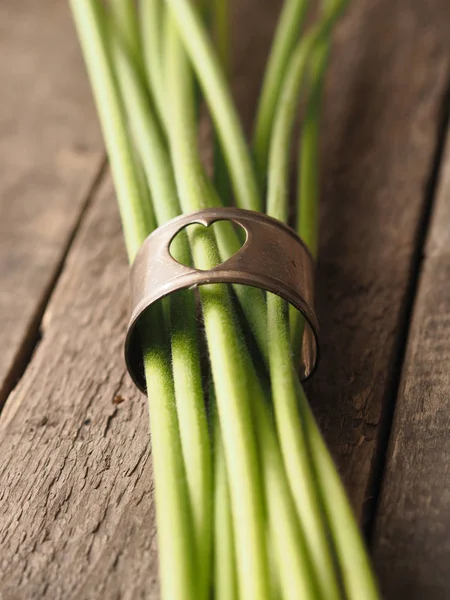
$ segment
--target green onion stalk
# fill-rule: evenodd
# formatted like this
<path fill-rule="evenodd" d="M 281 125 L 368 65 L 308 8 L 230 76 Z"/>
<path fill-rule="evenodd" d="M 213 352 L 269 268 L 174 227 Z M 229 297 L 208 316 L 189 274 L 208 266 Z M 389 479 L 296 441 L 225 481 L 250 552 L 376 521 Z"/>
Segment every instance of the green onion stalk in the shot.
<path fill-rule="evenodd" d="M 367 600 L 379 598 L 368 556 L 339 476 L 314 419 L 292 359 L 300 354 L 304 322 L 280 297 L 245 286 L 216 284 L 178 293 L 149 309 L 138 325 L 148 392 L 154 473 L 161 595 L 164 600 L 252 600 L 256 599 Z M 145 239 L 154 229 L 179 214 L 234 203 L 237 207 L 264 212 L 286 223 L 289 211 L 288 167 L 294 127 L 301 105 L 296 212 L 296 229 L 316 258 L 318 245 L 319 126 L 321 97 L 333 26 L 346 0 L 325 0 L 314 24 L 303 33 L 308 0 L 286 0 L 279 19 L 262 87 L 251 147 L 244 135 L 228 80 L 231 65 L 227 0 L 108 0 L 69 0 L 95 98 L 116 192 L 130 264 Z M 175 237 L 170 251 L 179 262 L 208 270 L 235 253 L 241 246 L 241 236 L 229 223 L 221 222 L 208 229 L 196 224 Z M 207 107 L 214 129 L 214 174 L 208 175 L 197 146 L 201 103 Z"/>

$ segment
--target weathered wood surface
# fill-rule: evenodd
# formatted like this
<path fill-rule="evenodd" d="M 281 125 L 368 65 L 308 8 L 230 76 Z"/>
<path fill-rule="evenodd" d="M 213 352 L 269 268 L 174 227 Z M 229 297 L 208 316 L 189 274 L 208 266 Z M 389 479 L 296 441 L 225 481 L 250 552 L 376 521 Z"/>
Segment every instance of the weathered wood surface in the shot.
<path fill-rule="evenodd" d="M 133 389 L 123 365 L 121 346 L 126 320 L 126 259 L 109 179 L 92 200 L 45 315 L 42 339 L 21 381 L 8 400 L 0 420 L 0 577 L 1 600 L 43 599 L 154 598 L 158 596 L 146 402 Z M 450 23 L 449 9 L 444 1 L 428 4 L 403 0 L 355 1 L 338 30 L 327 90 L 323 156 L 324 204 L 318 293 L 323 345 L 323 363 L 311 390 L 312 401 L 334 451 L 359 514 L 370 491 L 378 452 L 383 409 L 391 400 L 410 277 L 426 195 L 425 188 L 433 162 L 439 111 L 443 99 L 450 56 L 446 34 Z M 236 3 L 236 88 L 240 106 L 248 119 L 253 113 L 259 78 L 277 7 L 272 2 L 261 12 L 258 1 Z"/>
<path fill-rule="evenodd" d="M 87 198 L 88 191 L 103 159 L 102 144 L 89 91 L 65 2 L 50 0 L 39 2 L 32 0 L 3 0 L 0 4 L 0 67 L 1 81 L 0 104 L 0 321 L 0 406 L 6 398 L 22 368 L 36 338 L 45 303 Z"/>
<path fill-rule="evenodd" d="M 54 599 L 130 598 L 156 597 L 155 574 L 155 540 L 151 496 L 151 471 L 149 459 L 148 419 L 145 399 L 136 392 L 125 374 L 121 347 L 127 310 L 126 286 L 127 268 L 120 227 L 109 179 L 104 184 L 83 224 L 44 319 L 42 340 L 21 383 L 7 402 L 1 418 L 0 511 L 0 597 L 5 600 Z"/>
<path fill-rule="evenodd" d="M 323 123 L 323 212 L 319 261 L 317 299 L 322 345 L 322 363 L 311 387 L 311 399 L 359 515 L 365 522 L 372 516 L 371 500 L 377 488 L 379 453 L 383 453 L 387 408 L 394 400 L 400 347 L 403 339 L 409 288 L 424 208 L 427 201 L 427 185 L 432 169 L 442 107 L 445 102 L 450 61 L 450 4 L 445 1 L 378 0 L 351 3 L 347 16 L 338 29 L 327 87 L 325 117 Z"/>
<path fill-rule="evenodd" d="M 396 409 L 374 538 L 374 555 L 386 599 L 400 598 L 436 600 L 450 598 L 450 343 L 450 140 L 449 134 L 434 215 L 425 253 Z"/>

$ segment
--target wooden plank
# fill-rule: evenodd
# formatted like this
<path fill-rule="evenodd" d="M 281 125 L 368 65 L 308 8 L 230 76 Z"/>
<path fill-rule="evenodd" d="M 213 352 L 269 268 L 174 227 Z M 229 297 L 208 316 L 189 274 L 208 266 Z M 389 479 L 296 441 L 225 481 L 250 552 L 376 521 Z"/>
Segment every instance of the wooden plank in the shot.
<path fill-rule="evenodd" d="M 89 191 L 103 161 L 102 143 L 66 3 L 52 0 L 37 3 L 32 0 L 5 0 L 0 3 L 0 75 L 1 79 L 0 110 L 0 277 L 1 285 L 0 306 L 0 407 L 8 395 L 36 338 L 40 319 L 54 280 L 84 206 Z"/>
<path fill-rule="evenodd" d="M 450 597 L 450 434 L 450 247 L 449 242 L 450 220 L 450 137 L 449 133 L 434 215 L 425 254 L 397 403 L 374 539 L 375 559 L 386 598 L 400 598 L 436 600 Z"/>
<path fill-rule="evenodd" d="M 18 598 L 37 599 L 156 598 L 155 571 L 155 533 L 151 495 L 152 477 L 149 456 L 148 416 L 146 403 L 125 375 L 122 351 L 123 337 L 128 305 L 126 287 L 128 269 L 112 187 L 108 178 L 86 217 L 45 315 L 42 339 L 24 376 L 6 404 L 0 420 L 0 453 L 3 458 L 0 465 L 0 544 L 2 549 L 0 561 L 0 598 L 11 600 Z"/>
<path fill-rule="evenodd" d="M 2 548 L 0 567 L 3 598 L 57 599 L 157 598 L 156 559 L 146 405 L 125 375 L 121 347 L 127 314 L 126 259 L 109 180 L 89 208 L 45 316 L 42 340 L 0 419 L 0 537 Z M 355 2 L 339 28 L 328 87 L 324 131 L 324 207 L 318 291 L 324 354 L 321 370 L 310 394 L 360 514 L 378 449 L 378 425 L 395 373 L 390 361 L 397 355 L 398 335 L 423 205 L 425 184 L 433 159 L 437 119 L 449 60 L 445 32 L 448 14 L 444 8 L 397 0 Z M 261 68 L 274 20 L 275 4 L 260 12 L 257 0 L 236 4 L 237 94 L 245 115 L 252 116 L 256 97 L 255 73 Z"/>
<path fill-rule="evenodd" d="M 384 452 L 387 407 L 393 402 L 394 386 L 397 377 L 399 349 L 403 337 L 410 282 L 426 199 L 426 190 L 438 137 L 438 123 L 445 98 L 450 55 L 449 50 L 450 5 L 445 2 L 426 3 L 419 0 L 380 0 L 351 3 L 347 16 L 338 29 L 326 93 L 326 109 L 323 124 L 323 204 L 317 297 L 322 346 L 322 362 L 310 388 L 310 398 L 341 471 L 359 517 L 365 524 L 372 516 L 371 500 L 377 489 L 379 454 Z"/>

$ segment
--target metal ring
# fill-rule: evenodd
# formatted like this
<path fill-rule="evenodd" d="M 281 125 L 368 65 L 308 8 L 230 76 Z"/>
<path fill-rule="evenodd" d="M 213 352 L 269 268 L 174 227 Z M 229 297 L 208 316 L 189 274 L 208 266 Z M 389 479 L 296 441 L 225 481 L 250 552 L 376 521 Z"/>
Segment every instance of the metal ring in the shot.
<path fill-rule="evenodd" d="M 136 326 L 141 316 L 150 305 L 178 290 L 213 283 L 245 284 L 271 292 L 285 299 L 304 315 L 306 322 L 303 337 L 301 379 L 307 379 L 316 368 L 319 353 L 318 324 L 313 307 L 314 287 L 314 261 L 306 246 L 292 229 L 279 221 L 261 213 L 235 208 L 211 208 L 174 218 L 151 233 L 143 243 L 131 267 L 131 312 L 125 344 L 125 359 L 130 376 L 139 389 L 145 393 L 146 389 L 141 346 Z M 238 224 L 246 231 L 246 241 L 239 251 L 227 260 L 210 270 L 201 270 L 181 264 L 170 254 L 170 244 L 179 232 L 192 223 L 207 226 L 222 220 Z"/>

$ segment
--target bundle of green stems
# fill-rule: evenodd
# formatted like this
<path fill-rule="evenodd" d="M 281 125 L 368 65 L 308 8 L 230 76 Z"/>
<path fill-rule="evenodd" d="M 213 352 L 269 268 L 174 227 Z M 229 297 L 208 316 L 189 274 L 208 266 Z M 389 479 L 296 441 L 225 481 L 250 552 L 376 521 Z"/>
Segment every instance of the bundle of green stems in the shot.
<path fill-rule="evenodd" d="M 256 600 L 281 599 L 362 600 L 379 598 L 368 557 L 339 476 L 315 422 L 295 367 L 301 344 L 303 321 L 281 298 L 251 287 L 217 284 L 200 287 L 201 323 L 193 290 L 182 291 L 148 310 L 140 325 L 150 416 L 158 537 L 161 595 L 164 600 Z M 302 34 L 308 0 L 285 0 L 276 30 L 261 91 L 252 144 L 246 142 L 228 82 L 230 59 L 227 0 L 150 0 L 71 0 L 71 6 L 97 105 L 119 205 L 128 257 L 131 263 L 145 238 L 158 226 L 181 213 L 234 203 L 240 208 L 264 212 L 287 223 L 289 208 L 289 166 L 293 133 L 299 105 L 304 106 L 300 126 L 296 230 L 317 257 L 319 120 L 323 80 L 329 52 L 331 30 L 346 0 L 324 0 L 314 24 Z M 242 247 L 238 232 L 227 222 L 210 227 L 193 226 L 176 237 L 170 249 L 177 261 L 209 270 Z M 209 176 L 199 153 L 198 130 L 202 104 L 207 107 L 215 133 L 214 174 Z"/>

